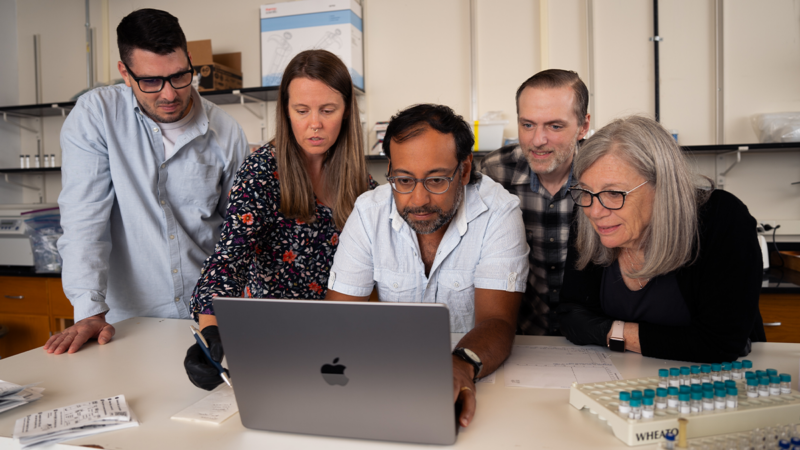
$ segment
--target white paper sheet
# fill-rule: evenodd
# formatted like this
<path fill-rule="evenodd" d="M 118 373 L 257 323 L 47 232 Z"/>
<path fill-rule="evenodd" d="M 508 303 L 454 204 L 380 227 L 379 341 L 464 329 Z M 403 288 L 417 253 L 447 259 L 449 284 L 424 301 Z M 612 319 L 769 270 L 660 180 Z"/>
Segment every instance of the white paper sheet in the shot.
<path fill-rule="evenodd" d="M 496 378 L 496 373 L 494 372 L 489 375 L 478 380 L 477 384 L 485 383 L 486 384 L 495 384 Z M 451 353 L 455 349 L 462 336 L 457 337 L 451 337 Z"/>
<path fill-rule="evenodd" d="M 29 387 L 11 396 L 7 396 L 0 398 L 0 413 L 37 400 L 43 397 L 44 388 L 34 387 Z"/>
<path fill-rule="evenodd" d="M 609 354 L 600 349 L 587 347 L 547 346 L 514 346 L 510 355 L 504 366 L 505 386 L 569 389 L 573 382 L 584 383 L 618 380 L 623 378 L 611 361 Z"/>
<path fill-rule="evenodd" d="M 170 418 L 177 420 L 183 420 L 217 425 L 223 422 L 238 412 L 238 406 L 235 399 L 233 389 L 225 384 L 222 384 L 211 393 L 194 404 L 174 415 Z"/>

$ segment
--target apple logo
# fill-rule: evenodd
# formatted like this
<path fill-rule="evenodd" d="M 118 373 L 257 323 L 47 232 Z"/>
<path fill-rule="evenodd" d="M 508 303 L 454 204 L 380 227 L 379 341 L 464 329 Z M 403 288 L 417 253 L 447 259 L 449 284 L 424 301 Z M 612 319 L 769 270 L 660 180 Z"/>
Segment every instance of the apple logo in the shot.
<path fill-rule="evenodd" d="M 338 357 L 333 360 L 333 364 L 326 364 L 322 366 L 321 371 L 322 376 L 329 385 L 339 385 L 344 386 L 350 381 L 344 374 L 346 366 L 336 363 L 340 360 Z"/>

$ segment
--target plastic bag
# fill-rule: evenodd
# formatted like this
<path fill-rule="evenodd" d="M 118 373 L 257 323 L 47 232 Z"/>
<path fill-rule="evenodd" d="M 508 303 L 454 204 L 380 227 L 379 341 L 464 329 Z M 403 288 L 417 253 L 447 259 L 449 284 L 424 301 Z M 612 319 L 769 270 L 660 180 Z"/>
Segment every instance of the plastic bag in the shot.
<path fill-rule="evenodd" d="M 35 215 L 25 220 L 26 226 L 31 244 L 35 269 L 35 273 L 60 273 L 62 266 L 62 260 L 57 248 L 57 240 L 62 236 L 63 232 L 60 223 L 60 214 L 48 211 L 48 213 Z"/>
<path fill-rule="evenodd" d="M 751 117 L 751 121 L 760 143 L 800 142 L 800 112 L 787 112 L 783 113 L 774 113 L 756 114 Z"/>

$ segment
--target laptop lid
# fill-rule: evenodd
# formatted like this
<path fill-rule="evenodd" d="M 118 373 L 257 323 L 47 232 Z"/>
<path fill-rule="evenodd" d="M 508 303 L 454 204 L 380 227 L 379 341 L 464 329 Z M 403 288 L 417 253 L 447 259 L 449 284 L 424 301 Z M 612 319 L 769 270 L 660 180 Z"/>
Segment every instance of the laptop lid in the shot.
<path fill-rule="evenodd" d="M 453 444 L 457 429 L 453 398 L 452 363 L 450 349 L 449 312 L 445 305 L 360 302 L 331 302 L 308 300 L 268 300 L 218 297 L 214 299 L 214 307 L 243 426 L 253 429 L 343 437 L 434 444 Z"/>

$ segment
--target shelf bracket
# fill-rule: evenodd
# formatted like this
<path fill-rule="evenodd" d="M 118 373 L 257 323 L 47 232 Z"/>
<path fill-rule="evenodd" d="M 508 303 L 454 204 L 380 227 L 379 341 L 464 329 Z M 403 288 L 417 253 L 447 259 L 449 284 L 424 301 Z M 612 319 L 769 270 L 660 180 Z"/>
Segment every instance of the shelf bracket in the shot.
<path fill-rule="evenodd" d="M 52 104 L 51 107 L 60 111 L 62 117 L 66 117 L 66 114 L 71 111 L 71 108 L 66 108 L 58 106 L 58 104 Z"/>
<path fill-rule="evenodd" d="M 4 179 L 6 183 L 24 188 L 36 191 L 39 197 L 39 203 L 43 203 L 43 193 L 41 188 L 27 185 L 13 181 L 9 180 L 9 173 L 4 174 Z"/>
<path fill-rule="evenodd" d="M 3 121 L 9 124 L 25 130 L 29 131 L 38 135 L 39 134 L 39 130 L 25 126 L 19 123 L 8 121 L 8 117 L 9 113 L 3 111 Z M 38 118 L 30 116 L 15 114 L 10 114 L 15 117 L 26 118 L 38 119 Z"/>
<path fill-rule="evenodd" d="M 726 176 L 735 166 L 741 162 L 741 156 L 742 152 L 747 151 L 748 147 L 741 147 L 740 149 L 730 152 L 723 153 L 718 155 L 715 163 L 716 179 L 716 183 L 719 188 L 723 189 L 725 184 Z"/>
<path fill-rule="evenodd" d="M 260 120 L 261 135 L 264 140 L 264 135 L 267 128 L 267 116 L 268 118 L 267 102 L 258 98 L 241 93 L 241 91 L 237 89 L 232 91 L 232 94 L 238 96 L 240 100 L 240 104 L 252 114 Z M 258 105 L 258 110 L 253 109 L 246 101 L 248 100 Z"/>

